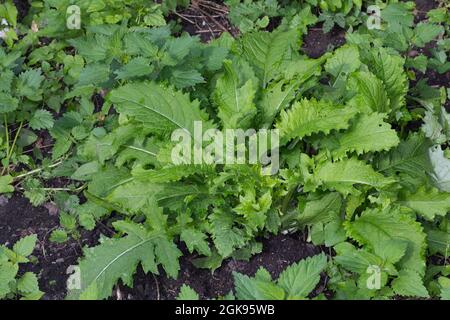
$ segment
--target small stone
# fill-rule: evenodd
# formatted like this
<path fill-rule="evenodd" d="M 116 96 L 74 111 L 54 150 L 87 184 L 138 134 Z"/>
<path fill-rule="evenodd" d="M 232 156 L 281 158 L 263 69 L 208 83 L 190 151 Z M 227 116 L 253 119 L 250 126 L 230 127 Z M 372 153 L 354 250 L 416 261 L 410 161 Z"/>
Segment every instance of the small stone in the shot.
<path fill-rule="evenodd" d="M 45 202 L 44 206 L 48 211 L 50 216 L 57 216 L 59 212 L 59 211 L 58 207 L 54 204 L 50 202 L 46 203 Z"/>
<path fill-rule="evenodd" d="M 2 195 L 1 197 L 0 195 L 0 207 L 2 207 L 6 205 L 7 203 L 8 205 L 9 200 L 8 198 Z"/>

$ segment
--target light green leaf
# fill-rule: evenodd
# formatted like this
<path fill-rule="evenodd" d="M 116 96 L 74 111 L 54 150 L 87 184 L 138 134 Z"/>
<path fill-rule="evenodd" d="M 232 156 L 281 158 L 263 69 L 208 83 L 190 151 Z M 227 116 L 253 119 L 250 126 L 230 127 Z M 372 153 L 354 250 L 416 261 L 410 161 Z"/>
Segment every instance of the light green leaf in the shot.
<path fill-rule="evenodd" d="M 334 158 L 340 159 L 346 156 L 350 152 L 356 152 L 358 155 L 369 152 L 375 152 L 386 151 L 398 145 L 400 141 L 395 130 L 393 130 L 389 124 L 383 121 L 384 115 L 376 113 L 370 114 L 362 114 L 354 120 L 351 126 L 346 132 L 335 135 L 330 140 L 337 140 L 336 142 L 337 146 L 331 150 Z"/>
<path fill-rule="evenodd" d="M 152 233 L 148 233 L 145 237 L 141 237 L 135 234 L 130 234 L 122 238 L 114 239 L 102 239 L 101 244 L 96 247 L 84 249 L 84 258 L 80 261 L 81 289 L 70 292 L 68 298 L 76 298 L 80 296 L 94 284 L 97 288 L 97 293 L 98 299 L 106 299 L 111 295 L 113 287 L 120 278 L 125 285 L 132 286 L 133 278 L 137 265 L 141 262 L 145 272 L 158 273 L 157 264 L 162 263 L 169 276 L 175 277 L 179 269 L 178 257 L 182 254 L 174 244 L 170 244 L 164 234 L 157 232 Z"/>
<path fill-rule="evenodd" d="M 428 189 L 426 187 L 422 187 L 414 193 L 409 193 L 403 194 L 399 200 L 399 204 L 403 205 L 410 208 L 414 210 L 427 219 L 432 221 L 436 215 L 445 216 L 450 210 L 450 194 L 445 192 L 439 192 L 436 188 Z"/>
<path fill-rule="evenodd" d="M 251 278 L 245 275 L 235 272 L 233 274 L 237 299 L 242 300 L 283 300 L 285 297 L 285 293 L 283 289 L 276 285 L 271 282 L 271 279 L 267 279 L 266 277 L 262 278 L 260 270 L 258 272 L 261 276 L 255 276 L 255 278 Z"/>
<path fill-rule="evenodd" d="M 414 17 L 412 13 L 408 8 L 407 4 L 403 3 L 390 3 L 381 13 L 382 18 L 383 16 L 383 20 L 392 25 L 412 26 L 414 21 Z"/>
<path fill-rule="evenodd" d="M 253 101 L 256 93 L 256 84 L 244 74 L 237 69 L 237 66 L 227 59 L 224 63 L 224 74 L 218 79 L 213 96 L 214 100 L 217 105 L 219 110 L 218 115 L 221 120 L 224 127 L 227 128 L 239 128 L 246 129 L 251 126 L 251 122 L 256 114 L 256 107 Z"/>
<path fill-rule="evenodd" d="M 27 257 L 32 254 L 36 245 L 37 239 L 37 235 L 33 234 L 25 237 L 16 242 L 13 247 L 13 251 L 17 254 L 23 257 Z"/>
<path fill-rule="evenodd" d="M 348 129 L 349 122 L 357 113 L 357 109 L 350 107 L 344 107 L 336 106 L 329 102 L 312 99 L 310 100 L 304 99 L 299 102 L 295 103 L 293 107 L 287 111 L 282 111 L 280 119 L 275 126 L 280 130 L 280 137 L 283 144 L 294 138 L 301 138 L 316 133 L 323 132 L 327 134 L 332 130 Z"/>
<path fill-rule="evenodd" d="M 3 299 L 6 295 L 10 293 L 11 291 L 10 283 L 15 281 L 15 276 L 17 275 L 18 269 L 18 264 L 13 264 L 9 262 L 5 262 L 5 263 L 0 264 L 0 299 Z"/>
<path fill-rule="evenodd" d="M 34 293 L 39 292 L 39 289 L 38 280 L 35 274 L 31 272 L 26 272 L 18 281 L 17 283 L 17 287 L 21 294 L 24 295 L 28 295 Z"/>
<path fill-rule="evenodd" d="M 362 111 L 368 112 L 372 111 L 380 113 L 391 113 L 390 103 L 385 86 L 382 81 L 373 74 L 369 72 L 357 72 L 350 76 L 347 88 L 356 93 L 356 96 L 348 103 Z"/>
<path fill-rule="evenodd" d="M 49 129 L 53 127 L 54 121 L 52 116 L 50 112 L 46 110 L 38 109 L 40 110 L 36 110 L 34 114 L 29 123 L 30 127 L 33 129 L 38 130 L 45 129 Z"/>
<path fill-rule="evenodd" d="M 210 219 L 212 226 L 212 232 L 214 243 L 219 253 L 224 257 L 231 255 L 235 248 L 240 248 L 245 244 L 245 240 L 243 232 L 239 229 L 233 226 L 235 221 L 234 216 L 230 213 L 217 211 L 210 215 Z"/>
<path fill-rule="evenodd" d="M 276 31 L 271 33 L 267 32 L 248 33 L 243 36 L 241 40 L 241 44 L 244 58 L 256 68 L 258 78 L 262 80 L 262 86 L 266 87 L 269 81 L 273 79 L 282 71 L 281 67 L 282 63 L 287 57 L 297 40 L 296 37 L 296 30 L 286 32 Z"/>
<path fill-rule="evenodd" d="M 366 245 L 370 248 L 375 248 L 377 244 L 389 240 L 398 240 L 408 242 L 408 247 L 405 256 L 399 261 L 399 266 L 403 268 L 407 268 L 423 275 L 425 271 L 425 261 L 424 256 L 426 245 L 425 236 L 420 223 L 410 216 L 404 215 L 397 211 L 387 209 L 383 211 L 375 209 L 367 209 L 361 216 L 356 218 L 354 222 L 349 221 L 344 223 L 348 236 L 352 238 L 362 245 Z"/>
<path fill-rule="evenodd" d="M 360 57 L 358 48 L 353 45 L 344 45 L 336 50 L 331 58 L 328 59 L 325 65 L 325 70 L 336 78 L 341 77 L 346 78 L 351 73 L 358 70 L 361 65 Z"/>
<path fill-rule="evenodd" d="M 399 295 L 411 297 L 417 297 L 428 298 L 429 295 L 423 283 L 421 276 L 416 272 L 412 270 L 405 269 L 400 271 L 398 277 L 392 281 L 392 287 L 395 293 Z"/>
<path fill-rule="evenodd" d="M 395 179 L 385 177 L 381 174 L 375 172 L 371 166 L 361 161 L 354 158 L 351 158 L 336 162 L 326 162 L 323 164 L 318 165 L 315 171 L 316 175 L 315 176 L 317 182 L 327 189 L 335 190 L 346 195 L 354 192 L 358 193 L 356 189 L 352 186 L 358 184 L 371 186 L 379 189 L 395 182 Z"/>
<path fill-rule="evenodd" d="M 128 84 L 112 91 L 109 97 L 110 101 L 114 104 L 118 112 L 124 115 L 134 118 L 137 122 L 141 122 L 148 128 L 161 133 L 172 133 L 175 129 L 180 129 L 194 136 L 194 121 L 202 121 L 204 131 L 211 126 L 206 113 L 200 109 L 198 100 L 191 101 L 188 95 L 167 87 L 150 82 L 138 83 Z"/>
<path fill-rule="evenodd" d="M 375 74 L 377 78 L 383 81 L 390 101 L 391 110 L 398 110 L 405 105 L 405 96 L 408 90 L 408 81 L 406 73 L 404 71 L 404 67 L 405 59 L 399 55 L 397 55 L 387 49 L 381 47 L 376 50 L 370 50 L 366 56 L 367 60 L 366 62 L 372 72 Z"/>
<path fill-rule="evenodd" d="M 413 42 L 416 46 L 421 47 L 423 47 L 437 37 L 439 34 L 444 33 L 444 29 L 443 26 L 435 24 L 423 22 L 421 22 L 416 26 L 415 31 L 415 37 L 413 38 Z"/>
<path fill-rule="evenodd" d="M 302 212 L 298 216 L 297 221 L 301 226 L 306 225 L 312 225 L 320 222 L 322 223 L 326 223 L 332 220 L 340 211 L 342 203 L 342 199 L 338 192 L 331 192 L 320 198 L 316 200 L 308 201 L 305 206 Z"/>
<path fill-rule="evenodd" d="M 13 181 L 13 177 L 10 175 L 3 175 L 5 176 L 0 176 L 0 194 L 5 193 L 9 193 L 14 192 L 14 187 L 11 185 Z"/>
<path fill-rule="evenodd" d="M 380 154 L 375 160 L 376 166 L 379 172 L 392 175 L 397 173 L 406 174 L 412 177 L 418 177 L 423 180 L 427 179 L 426 174 L 432 170 L 428 154 L 431 144 L 429 140 L 418 134 L 411 134 L 405 141 L 401 141 L 397 147 L 386 154 Z"/>
<path fill-rule="evenodd" d="M 297 263 L 291 265 L 281 273 L 277 283 L 281 287 L 285 290 L 288 299 L 298 298 L 306 298 L 320 281 L 320 275 L 327 265 L 327 259 L 324 253 L 304 259 Z"/>
<path fill-rule="evenodd" d="M 207 236 L 202 232 L 196 229 L 192 228 L 186 228 L 182 230 L 180 236 L 180 240 L 184 241 L 187 247 L 192 254 L 195 249 L 201 254 L 207 256 L 211 256 L 211 251 L 208 244 L 207 240 Z"/>
<path fill-rule="evenodd" d="M 199 296 L 197 292 L 187 285 L 185 284 L 183 284 L 180 289 L 180 292 L 177 298 L 177 300 L 181 301 L 188 300 L 199 300 Z"/>

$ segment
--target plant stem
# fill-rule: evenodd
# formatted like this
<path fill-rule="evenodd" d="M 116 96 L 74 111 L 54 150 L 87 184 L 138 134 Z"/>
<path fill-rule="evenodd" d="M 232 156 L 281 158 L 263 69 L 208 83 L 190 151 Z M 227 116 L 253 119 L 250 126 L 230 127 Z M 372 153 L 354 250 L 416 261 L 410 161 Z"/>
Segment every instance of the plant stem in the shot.
<path fill-rule="evenodd" d="M 288 193 L 283 200 L 281 210 L 281 211 L 284 215 L 287 211 L 288 207 L 289 206 L 293 196 L 294 196 L 295 192 L 296 192 L 297 186 L 294 186 L 296 187 L 290 189 Z"/>
<path fill-rule="evenodd" d="M 19 135 L 23 126 L 23 121 L 21 121 L 19 127 L 17 131 L 11 147 L 9 147 L 9 136 L 6 117 L 5 115 L 4 120 L 5 118 L 6 137 L 7 143 L 7 147 L 6 166 L 3 167 L 1 174 L 2 176 L 5 172 L 5 170 L 8 170 L 9 172 L 9 162 L 13 152 Z"/>
<path fill-rule="evenodd" d="M 6 152 L 7 156 L 9 153 L 9 134 L 7 120 L 6 114 L 4 114 L 5 133 L 6 137 L 6 141 L 7 153 Z"/>
<path fill-rule="evenodd" d="M 36 173 L 40 172 L 45 169 L 44 167 L 40 167 L 42 168 L 38 168 L 25 173 L 14 177 L 15 180 L 17 180 Z M 63 160 L 61 160 L 57 162 L 45 168 L 52 168 L 59 166 L 61 163 L 62 165 Z"/>
<path fill-rule="evenodd" d="M 11 157 L 15 146 L 19 135 L 23 126 L 23 121 L 21 121 L 19 127 L 18 131 L 17 131 L 15 136 L 14 139 L 13 143 L 10 149 L 10 152 L 8 156 L 8 161 L 10 157 Z"/>
<path fill-rule="evenodd" d="M 64 188 L 60 187 L 52 188 L 38 188 L 41 190 L 50 192 L 65 191 L 72 192 L 76 192 L 74 193 L 81 191 L 88 186 L 85 184 L 79 187 L 74 189 L 75 188 Z M 20 190 L 24 190 L 24 188 L 20 188 Z"/>

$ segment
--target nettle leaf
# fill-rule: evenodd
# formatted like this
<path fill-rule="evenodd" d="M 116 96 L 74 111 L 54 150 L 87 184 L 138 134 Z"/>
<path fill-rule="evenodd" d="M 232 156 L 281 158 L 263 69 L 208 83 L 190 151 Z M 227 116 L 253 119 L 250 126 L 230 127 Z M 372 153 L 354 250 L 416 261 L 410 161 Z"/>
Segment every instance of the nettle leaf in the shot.
<path fill-rule="evenodd" d="M 0 113 L 6 113 L 11 112 L 17 109 L 19 105 L 19 100 L 9 94 L 4 92 L 0 92 Z"/>
<path fill-rule="evenodd" d="M 14 187 L 12 184 L 12 183 L 14 179 L 11 175 L 3 175 L 5 176 L 0 176 L 0 194 L 5 193 L 10 193 L 15 191 Z"/>
<path fill-rule="evenodd" d="M 286 292 L 287 299 L 297 299 L 306 298 L 317 285 L 320 280 L 320 275 L 327 265 L 327 257 L 322 252 L 322 254 L 307 258 L 297 263 L 291 265 L 280 274 L 277 284 Z"/>
<path fill-rule="evenodd" d="M 395 130 L 393 130 L 389 124 L 383 121 L 385 116 L 383 114 L 374 113 L 370 114 L 361 114 L 356 118 L 355 118 L 350 127 L 346 132 L 337 134 L 330 138 L 336 145 L 335 147 L 330 149 L 334 158 L 340 159 L 346 156 L 350 152 L 356 152 L 358 155 L 369 152 L 375 152 L 386 151 L 398 145 L 400 141 Z"/>
<path fill-rule="evenodd" d="M 429 23 L 423 22 L 419 22 L 421 23 L 418 23 L 414 30 L 415 31 L 415 35 L 413 39 L 413 43 L 417 46 L 419 47 L 423 47 L 434 39 L 439 35 L 445 31 L 443 26 L 436 24 Z"/>
<path fill-rule="evenodd" d="M 183 284 L 180 289 L 180 292 L 178 296 L 177 295 L 177 300 L 181 301 L 186 300 L 199 300 L 199 296 L 197 292 L 187 285 L 185 284 Z"/>
<path fill-rule="evenodd" d="M 301 138 L 316 133 L 323 132 L 327 134 L 332 130 L 337 130 L 349 128 L 349 121 L 358 113 L 357 109 L 347 106 L 343 107 L 334 105 L 330 102 L 304 99 L 299 102 L 295 103 L 291 109 L 281 112 L 280 120 L 276 123 L 276 128 L 280 130 L 280 137 L 283 144 L 294 138 Z"/>
<path fill-rule="evenodd" d="M 37 235 L 33 234 L 34 235 L 27 236 L 21 239 L 17 242 L 15 243 L 13 247 L 13 251 L 18 255 L 23 257 L 27 257 L 32 254 L 36 245 L 37 239 Z"/>
<path fill-rule="evenodd" d="M 52 114 L 49 111 L 45 110 L 36 110 L 31 119 L 29 123 L 30 127 L 33 129 L 38 130 L 45 129 L 49 129 L 53 127 L 54 121 Z"/>
<path fill-rule="evenodd" d="M 218 115 L 222 122 L 223 126 L 226 128 L 239 128 L 246 129 L 250 126 L 253 119 L 256 114 L 256 107 L 253 101 L 255 97 L 257 83 L 254 83 L 253 77 L 243 72 L 238 69 L 238 65 L 233 64 L 229 59 L 224 62 L 224 71 L 223 75 L 219 77 L 213 94 L 213 98 L 219 109 Z"/>
<path fill-rule="evenodd" d="M 423 283 L 422 278 L 420 274 L 413 270 L 409 270 L 401 270 L 398 277 L 392 281 L 392 287 L 395 293 L 399 295 L 405 296 L 416 297 L 429 298 L 429 295 Z"/>
<path fill-rule="evenodd" d="M 149 60 L 143 57 L 136 57 L 124 66 L 118 70 L 114 72 L 116 75 L 116 79 L 120 80 L 124 80 L 131 79 L 136 77 L 149 76 L 152 72 L 154 68 L 153 65 L 151 65 Z"/>
<path fill-rule="evenodd" d="M 0 264 L 0 299 L 4 298 L 11 292 L 10 283 L 15 281 L 15 278 L 17 274 L 19 269 L 18 264 L 14 264 L 9 262 L 5 262 Z"/>
<path fill-rule="evenodd" d="M 189 87 L 193 87 L 198 84 L 203 83 L 205 83 L 205 80 L 200 72 L 194 69 L 183 70 L 181 69 L 176 69 L 171 72 L 170 81 L 170 83 L 174 85 L 177 88 L 181 89 Z"/>
<path fill-rule="evenodd" d="M 450 193 L 440 192 L 434 188 L 430 188 L 422 187 L 414 193 L 410 193 L 402 194 L 399 200 L 399 204 L 403 205 L 410 208 L 414 210 L 424 217 L 429 220 L 433 220 L 436 215 L 445 216 L 450 210 Z"/>
<path fill-rule="evenodd" d="M 398 264 L 402 268 L 406 268 L 414 271 L 423 276 L 425 272 L 425 260 L 424 255 L 426 247 L 426 236 L 420 223 L 410 216 L 401 213 L 397 210 L 390 210 L 368 209 L 352 222 L 348 221 L 344 223 L 348 236 L 357 241 L 359 244 L 374 248 L 383 241 L 396 240 L 404 241 L 408 243 L 408 247 L 406 253 Z"/>
<path fill-rule="evenodd" d="M 381 13 L 383 20 L 392 25 L 400 25 L 412 27 L 414 21 L 414 17 L 413 13 L 409 9 L 406 3 L 392 3 L 387 6 Z"/>
<path fill-rule="evenodd" d="M 397 181 L 393 178 L 388 178 L 377 172 L 368 164 L 355 158 L 351 158 L 335 162 L 327 162 L 318 165 L 314 171 L 315 173 L 315 178 L 319 186 L 321 186 L 327 189 L 335 190 L 345 195 L 352 193 L 358 194 L 360 192 L 354 188 L 354 185 L 368 185 L 379 189 L 389 185 Z"/>
<path fill-rule="evenodd" d="M 20 96 L 24 96 L 33 101 L 37 101 L 41 100 L 42 89 L 40 89 L 41 85 L 45 78 L 42 74 L 41 69 L 30 69 L 20 74 L 18 80 L 17 87 L 17 91 Z"/>
<path fill-rule="evenodd" d="M 40 298 L 39 295 L 42 296 L 43 294 L 39 289 L 38 281 L 37 277 L 34 273 L 30 272 L 26 272 L 18 281 L 17 283 L 17 287 L 21 294 L 25 296 L 37 295 L 36 296 L 36 300 Z"/>
<path fill-rule="evenodd" d="M 376 255 L 363 249 L 357 249 L 355 246 L 348 242 L 343 242 L 333 247 L 336 252 L 336 256 L 334 260 L 337 264 L 341 266 L 347 270 L 360 274 L 366 273 L 367 268 L 371 265 L 377 265 L 379 266 L 383 264 L 383 260 Z"/>
<path fill-rule="evenodd" d="M 201 110 L 197 100 L 191 102 L 189 95 L 176 91 L 172 88 L 150 82 L 138 83 L 128 84 L 112 91 L 109 96 L 109 100 L 114 104 L 118 112 L 129 117 L 133 117 L 135 121 L 143 123 L 145 126 L 159 133 L 170 133 L 176 129 L 180 129 L 194 136 L 194 121 L 202 121 L 204 130 L 212 127 L 205 112 Z"/>
<path fill-rule="evenodd" d="M 273 283 L 270 275 L 265 269 L 261 267 L 258 271 L 254 278 L 249 277 L 245 275 L 235 272 L 233 274 L 235 285 L 236 297 L 240 300 L 283 300 L 285 297 L 285 293 L 283 289 Z"/>

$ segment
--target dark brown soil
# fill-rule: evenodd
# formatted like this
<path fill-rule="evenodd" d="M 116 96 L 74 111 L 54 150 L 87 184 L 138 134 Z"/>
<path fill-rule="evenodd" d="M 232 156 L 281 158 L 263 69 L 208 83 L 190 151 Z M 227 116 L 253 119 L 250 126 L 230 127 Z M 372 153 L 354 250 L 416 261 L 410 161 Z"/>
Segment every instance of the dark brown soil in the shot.
<path fill-rule="evenodd" d="M 304 43 L 302 49 L 309 57 L 313 58 L 317 58 L 321 56 L 328 51 L 330 51 L 345 44 L 345 30 L 340 28 L 336 27 L 328 33 L 324 33 L 321 27 L 321 23 L 308 30 L 308 34 L 303 37 Z"/>
<path fill-rule="evenodd" d="M 415 21 L 417 22 L 426 19 L 426 13 L 431 10 L 438 7 L 439 4 L 438 1 L 432 0 L 415 0 L 416 6 L 416 10 Z"/>
<path fill-rule="evenodd" d="M 232 26 L 227 17 L 228 12 L 228 8 L 224 5 L 222 1 L 210 1 L 192 0 L 190 6 L 184 10 L 180 10 L 171 14 L 168 18 L 177 21 L 182 25 L 182 30 L 192 35 L 198 35 L 203 42 L 208 42 L 213 39 L 218 38 L 223 32 L 228 32 L 234 36 L 239 35 L 239 30 Z"/>
<path fill-rule="evenodd" d="M 21 20 L 27 15 L 30 5 L 28 1 L 26 0 L 13 0 L 14 5 L 15 4 L 18 11 L 19 15 L 18 19 Z"/>

